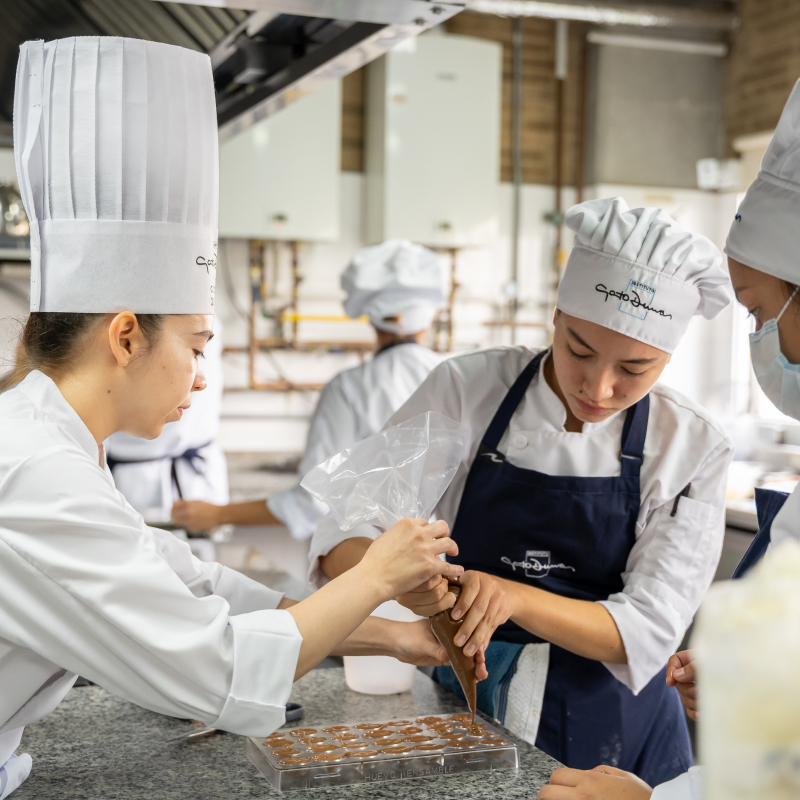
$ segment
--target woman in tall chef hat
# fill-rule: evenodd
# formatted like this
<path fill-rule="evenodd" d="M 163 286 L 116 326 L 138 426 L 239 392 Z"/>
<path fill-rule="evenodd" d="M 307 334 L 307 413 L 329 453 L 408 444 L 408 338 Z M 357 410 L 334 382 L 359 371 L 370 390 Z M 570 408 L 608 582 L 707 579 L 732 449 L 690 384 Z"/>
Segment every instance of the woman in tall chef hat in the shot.
<path fill-rule="evenodd" d="M 749 187 L 731 225 L 725 247 L 732 284 L 738 301 L 750 312 L 755 322 L 755 332 L 750 334 L 751 361 L 759 385 L 772 403 L 787 416 L 800 421 L 800 244 L 797 221 L 800 216 L 800 81 L 796 82 L 754 182 Z M 553 785 L 542 789 L 541 800 L 648 800 L 702 800 L 702 768 L 697 768 L 654 790 L 624 773 L 605 774 L 562 769 L 553 774 Z M 789 495 L 772 490 L 756 489 L 759 530 L 733 577 L 742 577 L 764 554 L 771 545 L 790 539 L 800 539 L 800 486 Z M 698 719 L 697 669 L 692 650 L 673 655 L 667 667 L 667 680 L 679 690 L 690 717 Z"/>
<path fill-rule="evenodd" d="M 709 241 L 684 229 L 659 208 L 629 209 L 621 198 L 588 201 L 569 210 L 566 222 L 577 235 L 558 294 L 553 346 L 537 353 L 522 347 L 498 348 L 451 358 L 438 367 L 389 423 L 395 424 L 431 408 L 467 424 L 473 433 L 466 458 L 434 514 L 451 524 L 465 573 L 453 616 L 464 620 L 461 638 L 468 654 L 485 649 L 490 678 L 479 686 L 479 707 L 568 766 L 586 768 L 612 763 L 655 783 L 684 772 L 692 761 L 689 739 L 677 692 L 664 684 L 664 666 L 682 637 L 715 571 L 723 538 L 726 473 L 733 449 L 721 426 L 687 398 L 656 383 L 694 314 L 712 318 L 730 302 L 728 277 L 720 267 L 721 255 Z M 346 540 L 340 531 L 337 545 L 332 535 L 321 568 L 332 578 L 366 551 L 369 538 Z M 454 598 L 437 578 L 399 599 L 423 615 L 452 606 Z M 451 669 L 437 669 L 439 682 L 458 691 Z"/>
<path fill-rule="evenodd" d="M 367 316 L 376 333 L 376 350 L 372 358 L 335 376 L 323 389 L 311 420 L 305 449 L 297 471 L 302 476 L 331 456 L 378 432 L 419 386 L 441 359 L 423 344 L 433 321 L 436 310 L 444 301 L 440 260 L 433 251 L 407 240 L 393 239 L 357 252 L 342 275 L 341 284 L 347 294 L 343 309 L 352 318 Z M 196 531 L 222 524 L 259 525 L 285 524 L 295 539 L 309 539 L 320 519 L 329 512 L 326 506 L 298 484 L 262 500 L 222 505 L 200 500 L 180 500 L 173 505 L 172 515 L 177 524 Z"/>
<path fill-rule="evenodd" d="M 131 702 L 164 714 L 196 719 L 244 735 L 264 735 L 283 724 L 291 683 L 331 651 L 389 653 L 410 661 L 436 663 L 440 650 L 423 622 L 406 625 L 366 619 L 374 607 L 436 574 L 456 575 L 462 570 L 437 558 L 458 552 L 443 522 L 401 521 L 355 572 L 297 604 L 231 570 L 194 559 L 184 542 L 150 528 L 115 489 L 101 443 L 116 430 L 153 438 L 190 405 L 192 392 L 205 388 L 201 362 L 213 323 L 217 205 L 217 140 L 213 85 L 209 57 L 182 48 L 130 39 L 88 37 L 22 45 L 15 92 L 14 135 L 18 177 L 32 229 L 31 313 L 22 335 L 23 358 L 0 394 L 0 797 L 8 794 L 29 774 L 30 758 L 13 756 L 25 726 L 56 708 L 80 673 Z"/>

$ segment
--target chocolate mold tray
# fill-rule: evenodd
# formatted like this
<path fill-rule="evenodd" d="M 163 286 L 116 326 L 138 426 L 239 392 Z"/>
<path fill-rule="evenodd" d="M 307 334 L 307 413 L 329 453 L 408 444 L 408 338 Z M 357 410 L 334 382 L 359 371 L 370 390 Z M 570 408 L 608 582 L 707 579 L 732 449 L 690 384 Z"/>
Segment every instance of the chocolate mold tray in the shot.
<path fill-rule="evenodd" d="M 519 763 L 517 746 L 494 726 L 477 717 L 472 725 L 470 713 L 421 717 L 405 720 L 392 720 L 382 723 L 362 723 L 300 728 L 279 731 L 265 738 L 247 738 L 247 757 L 278 792 L 282 791 L 388 781 L 504 768 L 518 769 Z"/>

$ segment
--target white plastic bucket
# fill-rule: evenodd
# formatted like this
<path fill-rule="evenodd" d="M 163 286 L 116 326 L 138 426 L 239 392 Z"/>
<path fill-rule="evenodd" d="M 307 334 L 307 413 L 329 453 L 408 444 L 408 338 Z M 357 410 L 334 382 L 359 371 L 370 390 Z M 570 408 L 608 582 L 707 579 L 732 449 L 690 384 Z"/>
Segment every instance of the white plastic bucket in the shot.
<path fill-rule="evenodd" d="M 360 693 L 378 695 L 399 693 L 410 690 L 413 683 L 416 666 L 404 663 L 394 658 L 385 656 L 344 656 L 344 673 L 347 686 L 352 690 Z M 390 620 L 408 622 L 421 618 L 395 601 L 388 601 L 377 608 L 372 615 Z"/>

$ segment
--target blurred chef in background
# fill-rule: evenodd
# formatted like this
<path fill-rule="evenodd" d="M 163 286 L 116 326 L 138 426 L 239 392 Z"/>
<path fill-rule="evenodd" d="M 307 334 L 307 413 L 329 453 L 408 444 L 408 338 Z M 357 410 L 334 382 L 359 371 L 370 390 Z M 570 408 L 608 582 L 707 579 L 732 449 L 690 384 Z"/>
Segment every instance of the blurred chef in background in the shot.
<path fill-rule="evenodd" d="M 201 498 L 217 504 L 225 504 L 229 500 L 227 466 L 223 451 L 215 440 L 218 431 L 223 388 L 221 323 L 215 319 L 215 337 L 210 340 L 204 352 L 203 369 L 208 385 L 204 391 L 199 393 L 181 420 L 167 425 L 160 436 L 152 440 L 137 438 L 122 432 L 115 433 L 105 443 L 108 464 L 112 472 L 116 486 L 135 509 L 141 513 L 148 523 L 157 525 L 169 520 L 173 504 L 177 500 L 193 500 Z M 194 553 L 204 560 L 213 560 L 215 556 L 213 544 L 204 539 L 190 541 Z"/>
<path fill-rule="evenodd" d="M 343 309 L 352 318 L 367 316 L 376 333 L 376 351 L 371 360 L 337 374 L 323 389 L 311 421 L 305 450 L 297 471 L 301 477 L 332 455 L 381 430 L 388 419 L 405 403 L 441 359 L 423 344 L 438 309 L 444 299 L 440 259 L 434 252 L 407 240 L 394 239 L 358 251 L 342 275 L 341 284 L 347 295 Z M 327 513 L 327 507 L 298 485 L 273 495 L 269 499 L 229 504 L 184 498 L 173 505 L 172 516 L 177 525 L 199 532 L 223 524 L 256 525 L 286 525 L 295 539 L 309 539 L 320 519 Z"/>

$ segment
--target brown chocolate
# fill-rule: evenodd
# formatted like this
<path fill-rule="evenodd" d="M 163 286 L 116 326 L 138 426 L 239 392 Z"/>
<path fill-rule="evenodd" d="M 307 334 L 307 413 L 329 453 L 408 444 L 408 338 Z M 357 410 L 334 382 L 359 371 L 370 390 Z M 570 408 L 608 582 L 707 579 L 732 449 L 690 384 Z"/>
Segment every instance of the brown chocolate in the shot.
<path fill-rule="evenodd" d="M 383 748 L 379 751 L 385 754 L 395 755 L 409 752 L 413 748 L 405 746 L 394 746 L 390 747 Z"/>
<path fill-rule="evenodd" d="M 296 736 L 307 736 L 312 735 L 318 733 L 318 730 L 313 728 L 300 728 L 289 731 L 290 734 Z"/>
<path fill-rule="evenodd" d="M 418 744 L 414 746 L 415 750 L 428 751 L 441 750 L 443 745 L 431 744 Z"/>
<path fill-rule="evenodd" d="M 302 737 L 298 739 L 298 742 L 305 744 L 320 744 L 325 742 L 325 737 L 317 737 L 311 736 L 309 737 Z"/>
<path fill-rule="evenodd" d="M 380 738 L 388 737 L 394 734 L 391 731 L 383 729 L 373 730 L 368 731 L 365 735 L 366 737 L 375 739 Z"/>
<path fill-rule="evenodd" d="M 335 734 L 331 737 L 339 741 L 349 741 L 358 740 L 359 736 L 353 733 L 338 733 L 340 734 Z"/>
<path fill-rule="evenodd" d="M 455 722 L 461 722 L 474 721 L 471 714 L 460 713 L 462 714 L 455 714 L 448 717 L 447 720 Z"/>
<path fill-rule="evenodd" d="M 289 747 L 284 747 L 272 751 L 272 755 L 283 756 L 291 756 L 299 754 L 301 751 L 295 748 Z"/>
<path fill-rule="evenodd" d="M 361 758 L 371 758 L 379 755 L 379 750 L 363 750 L 357 755 Z"/>
<path fill-rule="evenodd" d="M 338 749 L 340 747 L 334 743 L 330 743 L 328 744 L 321 744 L 313 745 L 308 748 L 309 752 L 316 753 L 324 753 L 329 751 Z"/>
<path fill-rule="evenodd" d="M 443 732 L 438 734 L 438 738 L 442 739 L 453 740 L 461 739 L 464 737 L 464 733 L 453 732 Z"/>
<path fill-rule="evenodd" d="M 324 753 L 319 753 L 311 756 L 311 761 L 326 762 L 333 762 L 342 760 L 344 756 L 342 754 Z"/>
<path fill-rule="evenodd" d="M 414 743 L 421 743 L 428 742 L 432 741 L 434 737 L 422 735 L 412 735 L 406 737 L 404 741 Z"/>
<path fill-rule="evenodd" d="M 357 749 L 364 748 L 370 746 L 365 742 L 347 742 L 344 746 L 350 749 Z"/>
<path fill-rule="evenodd" d="M 398 733 L 407 735 L 418 734 L 422 732 L 421 728 L 413 726 L 409 726 L 401 729 L 396 732 Z"/>
<path fill-rule="evenodd" d="M 289 757 L 281 759 L 278 763 L 281 765 L 300 765 L 308 763 L 310 759 L 306 757 Z"/>
<path fill-rule="evenodd" d="M 452 620 L 450 608 L 436 614 L 430 618 L 431 628 L 435 636 L 444 649 L 461 686 L 468 703 L 469 708 L 472 713 L 472 720 L 474 724 L 474 717 L 477 706 L 477 684 L 475 674 L 475 667 L 474 656 L 466 656 L 462 647 L 456 646 L 455 641 L 464 619 Z M 449 584 L 448 589 L 458 598 L 462 588 L 455 584 Z"/>
<path fill-rule="evenodd" d="M 484 738 L 479 744 L 486 745 L 504 745 L 509 743 L 506 740 L 491 738 Z"/>
<path fill-rule="evenodd" d="M 333 733 L 344 732 L 349 730 L 349 726 L 345 725 L 338 725 L 334 726 L 330 726 L 322 729 L 323 732 L 328 733 Z"/>
<path fill-rule="evenodd" d="M 378 724 L 370 723 L 361 723 L 363 724 L 358 724 L 354 726 L 355 729 L 362 730 L 372 730 L 384 727 Z"/>
<path fill-rule="evenodd" d="M 294 745 L 294 742 L 288 739 L 282 738 L 272 739 L 264 741 L 265 746 L 278 747 L 286 746 L 290 746 Z"/>

